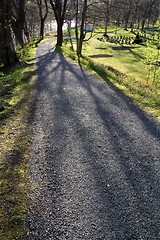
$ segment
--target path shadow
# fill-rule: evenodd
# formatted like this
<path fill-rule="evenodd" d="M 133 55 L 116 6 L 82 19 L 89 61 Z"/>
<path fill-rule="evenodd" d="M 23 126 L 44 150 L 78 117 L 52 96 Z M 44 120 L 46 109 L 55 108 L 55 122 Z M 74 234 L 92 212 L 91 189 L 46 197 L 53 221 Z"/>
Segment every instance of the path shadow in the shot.
<path fill-rule="evenodd" d="M 114 50 L 129 50 L 137 47 L 130 46 L 126 46 L 120 45 L 122 46 L 112 46 L 111 48 Z"/>
<path fill-rule="evenodd" d="M 50 145 L 46 147 L 45 163 L 49 177 L 45 176 L 50 185 L 54 184 L 50 191 L 52 197 L 56 188 L 59 192 L 59 196 L 63 195 L 62 169 L 64 165 L 70 164 L 65 161 L 71 161 L 69 157 L 75 146 L 70 143 L 69 137 L 71 132 L 77 149 L 76 142 L 83 153 L 78 159 L 74 154 L 75 162 L 77 162 L 91 171 L 86 172 L 93 181 L 95 194 L 94 200 L 97 205 L 97 211 L 93 208 L 99 223 L 96 229 L 92 228 L 93 222 L 89 223 L 89 239 L 95 239 L 99 236 L 105 240 L 109 230 L 112 236 L 107 238 L 119 240 L 124 239 L 139 239 L 143 237 L 150 239 L 159 239 L 159 228 L 160 224 L 159 217 L 159 200 L 160 194 L 158 186 L 160 182 L 158 174 L 158 162 L 160 149 L 158 144 L 160 140 L 160 127 L 158 122 L 140 109 L 126 96 L 110 83 L 108 85 L 97 80 L 83 69 L 65 59 L 61 52 L 51 51 L 39 57 L 37 73 L 38 75 L 36 92 L 32 115 L 33 120 L 38 102 L 45 94 L 46 105 L 50 110 L 44 108 L 44 115 L 43 132 L 50 137 Z M 61 204 L 61 197 L 57 196 L 54 203 L 54 211 L 58 213 L 58 209 Z M 57 226 L 60 235 L 66 234 L 62 230 L 60 225 Z M 80 90 L 84 100 L 77 96 Z M 51 140 L 56 138 L 56 148 Z M 58 214 L 64 214 L 63 209 L 60 208 Z M 85 109 L 85 116 L 79 112 Z M 88 123 L 86 119 L 86 113 L 90 119 Z M 98 123 L 95 122 L 94 116 L 97 116 Z M 45 224 L 45 217 L 42 213 L 42 218 Z M 51 169 L 55 172 L 51 177 Z M 69 89 L 75 87 L 75 92 Z M 66 183 L 70 184 L 71 178 Z M 51 210 L 53 206 L 47 206 Z M 66 184 L 66 189 L 70 188 Z M 141 130 L 141 134 L 137 133 Z"/>
<path fill-rule="evenodd" d="M 113 55 L 109 54 L 97 54 L 93 55 L 89 55 L 88 57 L 93 58 L 106 58 L 113 57 Z"/>
<path fill-rule="evenodd" d="M 110 47 L 114 50 L 125 50 L 123 51 L 127 50 L 131 51 L 129 52 L 131 53 L 139 59 L 144 59 L 144 57 L 138 53 L 135 53 L 133 50 L 133 49 L 138 48 L 140 47 L 135 46 L 137 47 L 133 46 L 126 46 L 120 45 L 122 46 L 116 46 Z"/>

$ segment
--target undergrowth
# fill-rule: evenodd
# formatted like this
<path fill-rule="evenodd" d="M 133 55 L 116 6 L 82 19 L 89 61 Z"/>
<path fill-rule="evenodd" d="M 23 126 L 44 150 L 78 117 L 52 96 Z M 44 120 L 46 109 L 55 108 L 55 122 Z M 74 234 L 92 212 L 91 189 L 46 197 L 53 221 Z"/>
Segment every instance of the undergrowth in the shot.
<path fill-rule="evenodd" d="M 28 199 L 27 194 L 28 188 L 27 184 L 28 172 L 28 158 L 29 136 L 29 130 L 30 126 L 28 121 L 30 113 L 29 107 L 32 96 L 32 91 L 34 84 L 34 72 L 35 68 L 34 64 L 35 52 L 35 42 L 31 42 L 33 43 L 28 45 L 23 49 L 21 49 L 18 53 L 21 59 L 19 64 L 14 67 L 7 69 L 1 69 L 0 76 L 0 207 L 0 235 L 2 240 L 25 239 L 26 235 L 24 225 L 27 203 Z"/>

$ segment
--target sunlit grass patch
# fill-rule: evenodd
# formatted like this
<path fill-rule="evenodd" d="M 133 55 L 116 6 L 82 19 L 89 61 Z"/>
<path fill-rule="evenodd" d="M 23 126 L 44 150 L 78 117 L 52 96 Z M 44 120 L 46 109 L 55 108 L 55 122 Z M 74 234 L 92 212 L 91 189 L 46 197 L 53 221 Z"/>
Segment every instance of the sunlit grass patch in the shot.
<path fill-rule="evenodd" d="M 12 68 L 7 69 L 3 69 L 3 72 L 0 73 L 0 119 L 1 121 L 6 118 L 7 118 L 16 111 L 16 105 L 18 108 L 18 106 L 22 101 L 25 97 L 25 95 L 31 86 L 29 81 L 32 76 L 34 73 L 34 64 L 33 62 L 35 54 L 35 49 L 33 44 L 31 45 L 27 45 L 25 50 L 21 50 L 21 62 L 14 67 Z"/>
<path fill-rule="evenodd" d="M 26 214 L 27 204 L 28 199 L 27 194 L 28 188 L 27 184 L 28 174 L 28 158 L 29 136 L 29 130 L 30 128 L 28 120 L 30 113 L 29 105 L 31 100 L 34 83 L 35 65 L 34 67 L 35 50 L 34 43 L 21 51 L 25 52 L 25 57 L 21 52 L 21 62 L 12 68 L 3 70 L 0 74 L 0 147 L 0 172 L 1 176 L 0 185 L 0 226 L 1 224 L 0 232 L 1 240 L 25 239 L 26 234 L 24 227 L 24 222 Z"/>
<path fill-rule="evenodd" d="M 131 97 L 139 106 L 149 113 L 153 114 L 155 116 L 160 120 L 160 67 L 153 65 L 147 65 L 147 62 L 153 62 L 152 56 L 157 56 L 158 52 L 157 45 L 153 44 L 133 45 L 134 44 L 129 45 L 123 44 L 123 46 L 119 44 L 111 43 L 106 41 L 102 42 L 98 40 L 98 36 L 102 36 L 102 33 L 90 39 L 89 42 L 84 42 L 83 49 L 83 56 L 80 61 L 81 61 L 81 65 L 90 70 L 91 70 L 103 79 L 110 82 L 117 87 L 127 95 Z M 73 60 L 77 61 L 76 53 L 70 50 L 69 42 L 64 48 L 64 53 Z"/>

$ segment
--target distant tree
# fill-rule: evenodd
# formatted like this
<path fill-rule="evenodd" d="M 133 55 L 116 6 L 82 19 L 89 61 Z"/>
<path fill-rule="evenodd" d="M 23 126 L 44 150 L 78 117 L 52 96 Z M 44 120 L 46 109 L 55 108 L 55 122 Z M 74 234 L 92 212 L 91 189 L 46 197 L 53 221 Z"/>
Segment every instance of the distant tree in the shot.
<path fill-rule="evenodd" d="M 73 44 L 71 31 L 72 25 L 72 21 L 76 22 L 75 21 L 75 17 L 76 13 L 75 8 L 76 10 L 76 4 L 75 0 L 70 0 L 67 5 L 68 6 L 67 8 L 65 20 L 66 20 L 68 27 L 68 36 L 70 40 L 71 46 L 71 48 L 74 52 L 74 46 Z"/>
<path fill-rule="evenodd" d="M 87 10 L 87 5 L 88 1 L 86 0 L 76 0 L 76 24 L 75 31 L 76 35 L 77 49 L 77 55 L 80 57 L 82 53 L 82 49 L 83 41 L 85 36 L 84 31 L 85 21 Z M 80 32 L 78 28 L 80 27 Z"/>
<path fill-rule="evenodd" d="M 102 17 L 103 19 L 103 21 L 105 25 L 105 33 L 107 36 L 107 31 L 111 16 L 111 12 L 112 2 L 111 0 L 102 0 L 101 3 L 101 12 L 99 12 L 99 17 Z"/>
<path fill-rule="evenodd" d="M 132 11 L 131 15 L 130 22 L 131 31 L 133 31 L 134 27 L 135 24 L 140 22 L 139 17 L 141 15 L 137 14 L 139 13 L 139 8 L 141 0 L 134 0 L 136 1 L 132 2 Z"/>
<path fill-rule="evenodd" d="M 68 0 L 50 0 L 50 3 L 52 8 L 54 12 L 55 17 L 57 24 L 57 46 L 60 46 L 61 48 L 63 41 L 63 26 L 66 14 Z"/>
<path fill-rule="evenodd" d="M 152 17 L 156 14 L 155 13 L 157 14 L 157 10 L 156 12 L 158 6 L 159 6 L 160 3 L 159 0 L 141 0 L 140 8 L 141 12 L 140 10 L 141 18 L 141 29 L 144 30 L 145 25 L 148 19 L 149 20 L 152 21 L 150 20 L 154 18 Z"/>
<path fill-rule="evenodd" d="M 129 22 L 130 22 L 131 17 L 133 9 L 132 6 L 133 8 L 133 1 L 131 0 L 126 0 L 125 2 L 124 0 L 123 9 L 123 20 L 125 29 L 127 30 Z"/>
<path fill-rule="evenodd" d="M 44 27 L 45 21 L 47 17 L 48 13 L 48 5 L 47 0 L 36 0 L 37 5 L 38 5 L 40 20 L 40 36 L 42 40 L 44 37 Z"/>
<path fill-rule="evenodd" d="M 36 1 L 28 1 L 27 4 L 26 10 L 26 14 L 25 23 L 24 32 L 28 40 L 32 39 L 32 37 L 38 37 L 38 36 L 40 32 L 40 26 L 39 11 L 37 7 L 37 5 Z"/>
<path fill-rule="evenodd" d="M 85 0 L 84 0 L 82 4 L 82 9 L 80 23 L 80 33 L 78 45 L 77 51 L 77 55 L 80 56 L 81 56 L 82 50 L 83 41 L 85 36 L 84 33 L 85 19 L 87 11 L 87 2 L 89 1 Z"/>

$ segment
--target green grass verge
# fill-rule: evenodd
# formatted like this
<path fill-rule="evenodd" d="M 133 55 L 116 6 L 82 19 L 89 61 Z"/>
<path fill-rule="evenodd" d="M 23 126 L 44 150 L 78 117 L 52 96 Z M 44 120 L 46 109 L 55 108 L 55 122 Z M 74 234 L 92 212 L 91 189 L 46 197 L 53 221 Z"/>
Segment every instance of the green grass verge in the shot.
<path fill-rule="evenodd" d="M 100 42 L 97 38 L 97 34 L 95 38 L 94 36 L 89 42 L 85 42 L 83 48 L 83 56 L 81 59 L 81 65 L 87 69 L 91 71 L 101 78 L 111 83 L 117 87 L 127 95 L 133 99 L 142 109 L 153 115 L 160 121 L 160 66 L 149 65 L 145 64 L 148 62 L 152 62 L 156 57 L 158 52 L 156 44 L 151 43 L 147 43 L 143 45 L 121 45 L 113 43 L 105 42 Z M 71 52 L 69 42 L 63 49 L 64 54 L 73 60 L 78 62 L 75 52 L 72 51 Z M 120 29 L 121 33 L 126 31 Z M 127 32 L 126 34 L 132 34 Z M 154 80 L 154 74 L 156 75 Z"/>
<path fill-rule="evenodd" d="M 35 43 L 29 45 L 24 49 L 19 52 L 21 58 L 21 62 L 13 68 L 4 70 L 0 74 L 0 207 L 0 235 L 2 240 L 25 239 L 26 234 L 24 226 L 24 222 L 26 213 L 28 197 L 27 198 L 28 188 L 27 184 L 28 174 L 28 158 L 29 136 L 29 130 L 30 126 L 28 121 L 30 114 L 30 109 L 29 107 L 32 95 L 35 78 L 34 76 L 35 72 L 34 60 L 35 56 Z"/>

